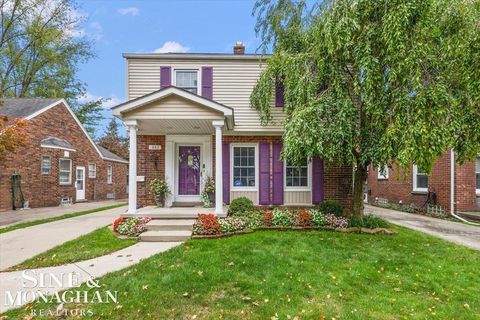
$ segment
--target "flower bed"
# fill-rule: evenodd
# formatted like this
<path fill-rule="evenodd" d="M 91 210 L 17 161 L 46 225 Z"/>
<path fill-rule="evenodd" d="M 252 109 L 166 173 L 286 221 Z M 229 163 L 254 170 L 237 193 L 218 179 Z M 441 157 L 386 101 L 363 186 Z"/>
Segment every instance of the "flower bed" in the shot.
<path fill-rule="evenodd" d="M 131 237 L 137 237 L 146 230 L 146 224 L 152 219 L 148 217 L 143 217 L 127 218 L 121 217 L 116 219 L 113 223 L 113 231 L 121 235 Z"/>
<path fill-rule="evenodd" d="M 316 209 L 306 209 L 293 211 L 285 208 L 276 208 L 271 211 L 254 211 L 248 214 L 243 214 L 240 216 L 230 216 L 226 218 L 219 218 L 213 214 L 200 214 L 193 227 L 193 238 L 215 238 L 252 232 L 256 230 L 325 230 L 352 233 L 379 234 L 393 234 L 395 233 L 384 220 L 373 216 L 366 216 L 363 218 L 350 220 L 345 217 L 340 217 L 333 214 L 324 214 L 320 211 Z"/>

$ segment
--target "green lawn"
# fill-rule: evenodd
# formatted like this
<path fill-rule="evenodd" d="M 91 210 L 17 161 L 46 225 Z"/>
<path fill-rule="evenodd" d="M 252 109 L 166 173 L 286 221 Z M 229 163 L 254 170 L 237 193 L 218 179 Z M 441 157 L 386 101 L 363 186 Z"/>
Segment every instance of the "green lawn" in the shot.
<path fill-rule="evenodd" d="M 66 214 L 59 216 L 29 221 L 17 224 L 7 227 L 0 228 L 0 234 L 8 232 L 19 229 L 26 228 L 32 226 L 51 222 L 70 218 L 88 214 L 106 210 L 120 207 L 126 205 L 126 203 L 119 203 L 121 204 L 110 205 L 82 211 Z"/>
<path fill-rule="evenodd" d="M 92 319 L 273 319 L 295 319 L 333 319 L 478 319 L 480 312 L 480 274 L 479 270 L 480 252 L 446 242 L 424 234 L 400 228 L 399 234 L 392 236 L 377 236 L 328 232 L 260 231 L 255 233 L 214 240 L 193 240 L 162 254 L 157 255 L 129 268 L 100 278 L 102 289 L 119 292 L 119 305 L 109 304 L 65 305 L 65 308 L 79 307 L 91 309 L 94 313 Z M 30 311 L 24 309 L 7 312 L 12 319 L 21 318 Z M 36 309 L 49 307 L 42 303 L 27 307 Z"/>
<path fill-rule="evenodd" d="M 15 270 L 20 270 L 54 266 L 81 261 L 101 256 L 121 249 L 129 246 L 137 242 L 137 240 L 128 239 L 122 240 L 117 237 L 106 227 L 104 227 L 57 246 L 45 252 L 35 256 L 13 267 L 9 268 L 10 271 Z"/>

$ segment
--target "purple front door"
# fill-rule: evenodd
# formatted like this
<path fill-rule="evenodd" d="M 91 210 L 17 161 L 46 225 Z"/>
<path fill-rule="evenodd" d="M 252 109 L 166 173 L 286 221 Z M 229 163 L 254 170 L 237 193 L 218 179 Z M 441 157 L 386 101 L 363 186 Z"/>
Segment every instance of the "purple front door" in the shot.
<path fill-rule="evenodd" d="M 200 189 L 200 146 L 179 146 L 179 155 L 178 159 L 179 163 L 179 176 L 178 195 L 200 195 Z"/>

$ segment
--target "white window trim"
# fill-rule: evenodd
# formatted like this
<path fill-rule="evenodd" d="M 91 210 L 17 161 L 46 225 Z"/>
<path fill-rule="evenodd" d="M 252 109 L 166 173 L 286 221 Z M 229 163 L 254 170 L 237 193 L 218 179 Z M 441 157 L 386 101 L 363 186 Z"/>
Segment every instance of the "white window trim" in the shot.
<path fill-rule="evenodd" d="M 476 168 L 477 168 L 477 161 L 479 161 L 480 160 L 480 156 L 476 158 L 475 161 L 475 182 L 476 180 L 476 174 L 480 174 L 480 172 L 478 172 Z M 479 196 L 480 196 L 480 189 L 476 188 L 476 195 Z"/>
<path fill-rule="evenodd" d="M 59 161 L 59 166 L 58 170 L 59 178 L 59 184 L 62 185 L 71 185 L 72 183 L 72 160 L 67 158 L 60 158 Z M 61 168 L 60 163 L 63 160 L 69 161 L 70 165 L 69 172 L 69 181 L 67 182 L 61 182 L 60 179 Z"/>
<path fill-rule="evenodd" d="M 287 186 L 286 183 L 286 161 L 283 161 L 284 170 L 283 177 L 284 191 L 311 191 L 311 186 L 312 168 L 311 161 L 307 163 L 307 186 L 303 187 L 304 186 Z"/>
<path fill-rule="evenodd" d="M 389 178 L 389 168 L 386 164 L 385 167 L 383 169 L 385 170 L 385 174 L 382 174 L 382 171 L 380 167 L 378 168 L 377 179 L 380 180 L 388 180 Z"/>
<path fill-rule="evenodd" d="M 197 73 L 197 94 L 198 96 L 202 96 L 202 92 L 201 71 L 202 71 L 200 67 L 196 66 L 191 67 L 187 66 L 183 67 L 172 67 L 172 73 L 171 77 L 172 81 L 172 85 L 180 89 L 184 89 L 176 86 L 176 72 L 179 71 L 196 71 Z"/>
<path fill-rule="evenodd" d="M 416 192 L 424 192 L 422 193 L 428 192 L 428 187 L 426 188 L 419 188 L 418 189 L 417 184 L 418 166 L 417 165 L 413 165 L 413 181 L 412 179 L 413 191 Z"/>
<path fill-rule="evenodd" d="M 259 179 L 259 163 L 258 144 L 246 143 L 232 143 L 230 146 L 230 191 L 258 191 Z M 234 165 L 233 166 L 234 160 L 234 147 L 255 147 L 255 187 L 246 186 L 242 187 L 238 186 L 234 186 L 234 181 L 233 177 L 234 177 L 233 171 Z"/>
<path fill-rule="evenodd" d="M 42 156 L 41 159 L 41 175 L 50 175 L 52 172 L 52 157 L 47 155 L 46 156 Z M 48 173 L 44 173 L 43 170 L 43 162 L 44 158 L 49 158 L 49 169 Z"/>
<path fill-rule="evenodd" d="M 107 184 L 113 184 L 113 167 L 110 163 L 108 166 L 107 164 Z M 110 170 L 110 175 L 109 172 L 109 168 Z"/>
<path fill-rule="evenodd" d="M 88 166 L 88 178 L 92 178 L 92 179 L 96 178 L 97 168 L 96 163 L 89 163 Z M 90 173 L 90 166 L 93 165 L 95 169 L 94 170 L 94 175 L 91 176 Z"/>

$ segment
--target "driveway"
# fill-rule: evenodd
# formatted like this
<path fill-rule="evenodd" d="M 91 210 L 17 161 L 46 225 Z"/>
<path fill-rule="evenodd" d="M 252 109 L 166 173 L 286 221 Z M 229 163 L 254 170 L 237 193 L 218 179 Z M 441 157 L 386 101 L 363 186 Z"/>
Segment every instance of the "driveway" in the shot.
<path fill-rule="evenodd" d="M 480 227 L 424 216 L 416 214 L 407 213 L 384 208 L 365 205 L 365 213 L 372 213 L 381 217 L 392 223 L 429 234 L 446 240 L 478 250 L 480 250 Z"/>
<path fill-rule="evenodd" d="M 112 223 L 114 219 L 126 210 L 125 206 L 71 218 L 11 231 L 6 233 L 0 234 L 0 270 L 6 269 L 47 250 L 68 241 Z"/>

